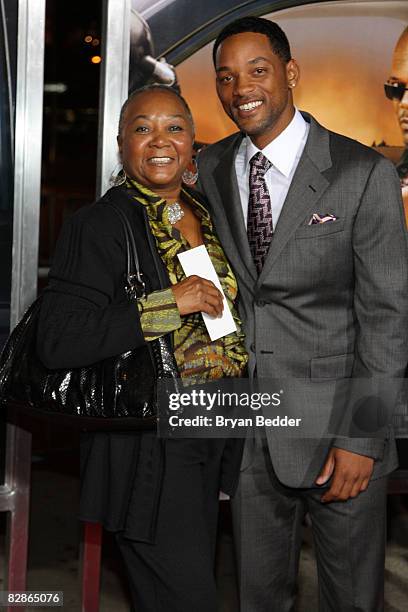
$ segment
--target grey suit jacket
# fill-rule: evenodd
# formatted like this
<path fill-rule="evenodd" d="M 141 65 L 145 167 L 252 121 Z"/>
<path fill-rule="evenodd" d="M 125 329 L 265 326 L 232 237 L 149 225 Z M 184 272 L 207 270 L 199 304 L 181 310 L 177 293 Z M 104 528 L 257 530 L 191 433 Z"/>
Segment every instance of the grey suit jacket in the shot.
<path fill-rule="evenodd" d="M 399 182 L 393 165 L 381 155 L 353 140 L 326 130 L 310 116 L 302 113 L 310 125 L 308 139 L 285 201 L 262 272 L 257 276 L 250 252 L 235 173 L 234 160 L 243 134 L 235 134 L 203 150 L 199 157 L 200 180 L 199 188 L 208 198 L 212 217 L 221 242 L 237 277 L 239 288 L 239 306 L 250 356 L 250 373 L 256 368 L 258 377 L 302 378 L 320 380 L 379 376 L 404 377 L 408 358 L 408 259 L 406 231 Z M 290 440 L 268 430 L 268 441 L 273 465 L 280 480 L 288 486 L 299 487 L 312 486 L 331 445 L 376 458 L 373 478 L 386 474 L 396 467 L 395 443 L 391 431 L 382 439 L 369 438 L 299 439 Z M 337 220 L 323 224 L 307 225 L 313 212 L 336 215 Z"/>

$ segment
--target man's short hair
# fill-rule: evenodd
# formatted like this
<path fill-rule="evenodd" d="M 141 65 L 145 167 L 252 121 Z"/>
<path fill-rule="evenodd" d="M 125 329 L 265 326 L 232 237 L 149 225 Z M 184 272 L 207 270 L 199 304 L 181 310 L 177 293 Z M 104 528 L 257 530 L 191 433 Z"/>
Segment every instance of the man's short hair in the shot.
<path fill-rule="evenodd" d="M 263 34 L 269 39 L 273 52 L 281 58 L 286 64 L 291 58 L 291 54 L 289 42 L 286 35 L 277 23 L 268 20 L 263 18 L 252 16 L 248 16 L 235 20 L 223 28 L 216 38 L 213 49 L 213 57 L 214 67 L 216 64 L 216 52 L 223 41 L 229 37 L 240 33 L 251 32 Z"/>

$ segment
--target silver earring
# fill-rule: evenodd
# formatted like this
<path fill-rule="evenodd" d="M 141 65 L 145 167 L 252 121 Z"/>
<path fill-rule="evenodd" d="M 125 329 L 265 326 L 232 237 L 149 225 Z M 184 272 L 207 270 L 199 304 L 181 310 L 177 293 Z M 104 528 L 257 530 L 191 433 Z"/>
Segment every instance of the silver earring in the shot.
<path fill-rule="evenodd" d="M 126 182 L 127 178 L 126 174 L 122 166 L 119 163 L 115 168 L 115 169 L 111 174 L 109 179 L 109 183 L 112 187 L 116 187 L 122 185 Z M 120 168 L 118 172 L 116 172 L 118 165 L 120 165 Z"/>
<path fill-rule="evenodd" d="M 194 170 L 190 170 L 189 168 L 186 168 L 182 175 L 182 180 L 185 184 L 190 186 L 194 185 L 197 181 L 198 177 L 198 167 L 195 158 L 193 158 L 191 163 L 193 164 L 194 168 Z"/>

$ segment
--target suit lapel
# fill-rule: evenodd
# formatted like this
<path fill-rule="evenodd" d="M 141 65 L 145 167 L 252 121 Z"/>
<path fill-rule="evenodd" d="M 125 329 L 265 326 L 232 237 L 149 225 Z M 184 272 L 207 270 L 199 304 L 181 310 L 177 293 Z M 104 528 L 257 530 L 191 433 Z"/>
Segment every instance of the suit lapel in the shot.
<path fill-rule="evenodd" d="M 213 212 L 221 242 L 232 264 L 243 272 L 250 275 L 254 281 L 258 277 L 249 246 L 235 170 L 235 158 L 242 138 L 239 134 L 224 152 L 214 170 L 213 174 L 220 201 L 216 210 L 213 205 Z"/>
<path fill-rule="evenodd" d="M 298 227 L 304 220 L 309 211 L 313 211 L 316 204 L 330 183 L 321 172 L 331 166 L 331 160 L 329 146 L 329 133 L 308 115 L 302 112 L 310 124 L 310 130 L 307 142 L 292 181 L 279 218 L 263 269 L 258 279 L 257 285 L 260 286 L 271 270 L 285 246 Z"/>

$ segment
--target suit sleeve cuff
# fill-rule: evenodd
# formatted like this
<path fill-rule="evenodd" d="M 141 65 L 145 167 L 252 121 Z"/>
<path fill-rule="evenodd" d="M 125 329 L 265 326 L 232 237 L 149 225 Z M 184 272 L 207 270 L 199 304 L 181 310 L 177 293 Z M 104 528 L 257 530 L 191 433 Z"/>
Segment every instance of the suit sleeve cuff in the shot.
<path fill-rule="evenodd" d="M 357 438 L 337 437 L 334 441 L 332 446 L 358 454 L 370 457 L 376 460 L 382 460 L 384 453 L 385 440 L 374 438 Z"/>

